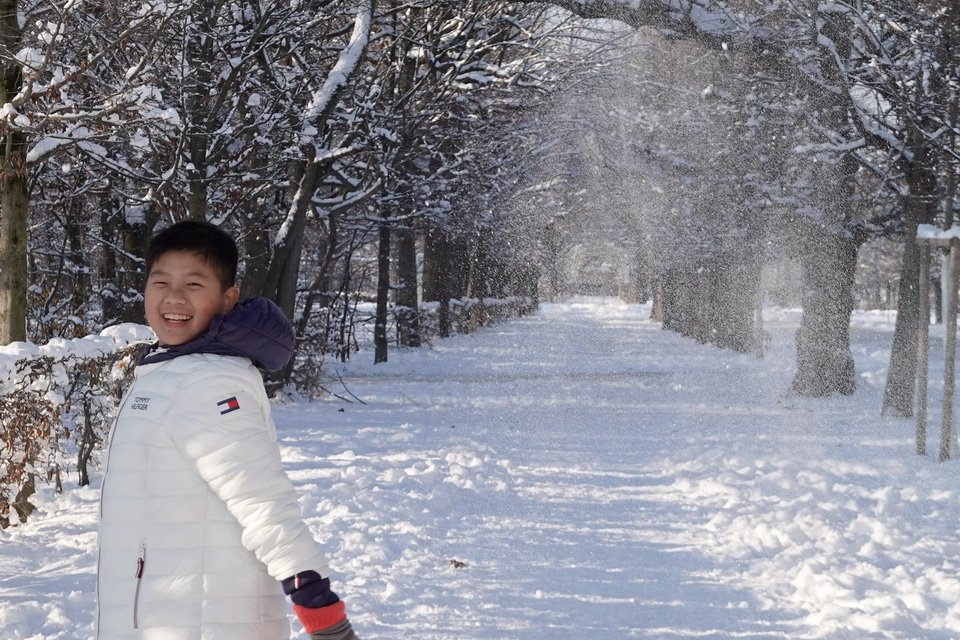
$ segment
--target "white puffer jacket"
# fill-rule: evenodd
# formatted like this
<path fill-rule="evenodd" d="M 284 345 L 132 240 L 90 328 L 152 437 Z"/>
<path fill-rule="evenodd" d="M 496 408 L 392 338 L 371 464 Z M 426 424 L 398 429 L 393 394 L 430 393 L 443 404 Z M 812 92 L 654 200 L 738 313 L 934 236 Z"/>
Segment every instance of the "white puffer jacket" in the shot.
<path fill-rule="evenodd" d="M 102 494 L 98 581 L 97 639 L 102 640 L 288 640 L 288 604 L 278 581 L 308 570 L 328 575 L 319 547 L 302 521 L 294 487 L 283 472 L 273 424 L 260 373 L 247 358 L 195 353 L 139 367 L 112 433 Z"/>

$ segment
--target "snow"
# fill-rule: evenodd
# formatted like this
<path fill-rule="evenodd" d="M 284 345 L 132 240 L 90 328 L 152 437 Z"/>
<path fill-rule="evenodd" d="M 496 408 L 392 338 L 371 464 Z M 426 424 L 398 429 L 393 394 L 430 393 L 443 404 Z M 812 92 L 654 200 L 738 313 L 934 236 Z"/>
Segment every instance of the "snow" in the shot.
<path fill-rule="evenodd" d="M 929 224 L 919 224 L 917 231 L 917 240 L 932 240 L 949 241 L 953 239 L 960 239 L 960 228 L 955 227 L 945 230 L 935 225 Z"/>
<path fill-rule="evenodd" d="M 650 308 L 606 299 L 580 299 L 418 350 L 391 351 L 390 362 L 374 366 L 366 352 L 333 372 L 328 394 L 312 402 L 287 400 L 274 407 L 285 466 L 301 493 L 305 519 L 329 554 L 335 582 L 361 638 L 566 640 L 576 638 L 960 638 L 960 534 L 956 525 L 960 483 L 954 463 L 913 455 L 913 422 L 878 417 L 894 321 L 892 312 L 856 312 L 851 337 L 861 384 L 855 396 L 811 400 L 789 392 L 798 310 L 768 310 L 764 319 L 772 341 L 764 359 L 696 344 L 647 321 Z M 28 524 L 0 532 L 0 636 L 6 640 L 73 640 L 92 636 L 98 476 L 91 487 L 38 495 L 40 511 Z M 936 381 L 943 347 L 935 343 L 930 352 Z M 936 384 L 931 384 L 931 408 L 939 406 Z"/>
<path fill-rule="evenodd" d="M 23 48 L 18 51 L 15 57 L 19 61 L 27 68 L 35 68 L 41 65 L 44 59 L 44 55 L 43 51 L 35 47 L 28 46 Z"/>
<path fill-rule="evenodd" d="M 76 144 L 99 155 L 106 155 L 106 150 L 102 147 L 91 142 L 87 138 L 94 135 L 86 126 L 70 126 L 65 132 L 48 135 L 39 139 L 26 155 L 26 162 L 31 163 L 40 162 L 62 147 Z"/>
<path fill-rule="evenodd" d="M 11 121 L 18 116 L 18 112 L 14 106 L 8 102 L 3 104 L 0 108 L 0 119 Z"/>
<path fill-rule="evenodd" d="M 306 135 L 307 129 L 313 126 L 312 122 L 325 111 L 336 93 L 346 84 L 361 58 L 369 40 L 372 16 L 372 5 L 368 2 L 363 2 L 357 14 L 349 43 L 341 52 L 336 63 L 329 73 L 322 87 L 313 94 L 303 116 L 305 138 L 316 134 Z"/>
<path fill-rule="evenodd" d="M 150 341 L 155 340 L 155 335 L 148 326 L 132 323 L 124 323 L 103 329 L 99 335 L 89 335 L 85 337 L 69 339 L 55 338 L 43 345 L 37 345 L 27 342 L 13 342 L 6 345 L 0 345 L 0 394 L 8 391 L 20 379 L 18 368 L 26 359 L 45 356 L 65 360 L 74 359 L 78 360 L 95 358 L 114 352 L 135 342 Z"/>
<path fill-rule="evenodd" d="M 81 338 L 66 339 L 62 338 L 55 338 L 43 345 L 36 345 L 26 342 L 13 342 L 0 348 L 0 359 L 12 361 L 26 357 L 35 356 L 94 358 L 116 350 L 133 342 L 144 341 L 155 339 L 153 332 L 144 325 L 133 323 L 123 323 L 106 328 L 97 335 L 91 335 Z"/>

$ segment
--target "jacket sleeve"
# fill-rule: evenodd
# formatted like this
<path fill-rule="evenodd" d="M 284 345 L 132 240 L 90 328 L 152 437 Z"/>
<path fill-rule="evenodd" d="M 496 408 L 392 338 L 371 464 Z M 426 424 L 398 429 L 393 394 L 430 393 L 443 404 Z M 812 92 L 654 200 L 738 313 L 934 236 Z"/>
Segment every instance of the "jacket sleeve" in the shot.
<path fill-rule="evenodd" d="M 231 372 L 191 379 L 180 390 L 176 406 L 169 415 L 169 428 L 176 446 L 194 465 L 198 473 L 237 520 L 242 530 L 241 541 L 266 567 L 269 574 L 279 581 L 309 569 L 328 576 L 328 570 L 319 547 L 302 519 L 295 489 L 283 470 L 274 430 L 265 406 L 267 396 L 242 374 Z"/>

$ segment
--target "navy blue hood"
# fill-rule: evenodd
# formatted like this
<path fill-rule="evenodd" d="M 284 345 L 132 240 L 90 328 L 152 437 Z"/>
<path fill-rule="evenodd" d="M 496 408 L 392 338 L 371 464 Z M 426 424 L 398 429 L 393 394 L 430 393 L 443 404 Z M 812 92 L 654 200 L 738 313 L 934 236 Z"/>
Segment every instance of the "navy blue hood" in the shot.
<path fill-rule="evenodd" d="M 239 302 L 227 315 L 216 315 L 207 329 L 185 344 L 167 347 L 155 344 L 141 360 L 141 364 L 161 362 L 192 353 L 203 353 L 250 358 L 256 366 L 269 372 L 280 370 L 289 362 L 294 350 L 294 329 L 282 311 L 269 298 L 255 297 Z"/>

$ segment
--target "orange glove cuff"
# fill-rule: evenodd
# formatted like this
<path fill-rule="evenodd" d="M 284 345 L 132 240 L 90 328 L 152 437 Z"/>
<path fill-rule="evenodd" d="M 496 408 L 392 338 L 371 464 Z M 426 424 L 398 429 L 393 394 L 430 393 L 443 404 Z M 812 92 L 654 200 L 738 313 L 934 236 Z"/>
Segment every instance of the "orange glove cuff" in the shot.
<path fill-rule="evenodd" d="M 311 608 L 293 604 L 293 611 L 304 627 L 307 633 L 311 633 L 323 630 L 335 625 L 346 619 L 345 604 L 342 600 L 331 605 L 318 608 Z"/>

